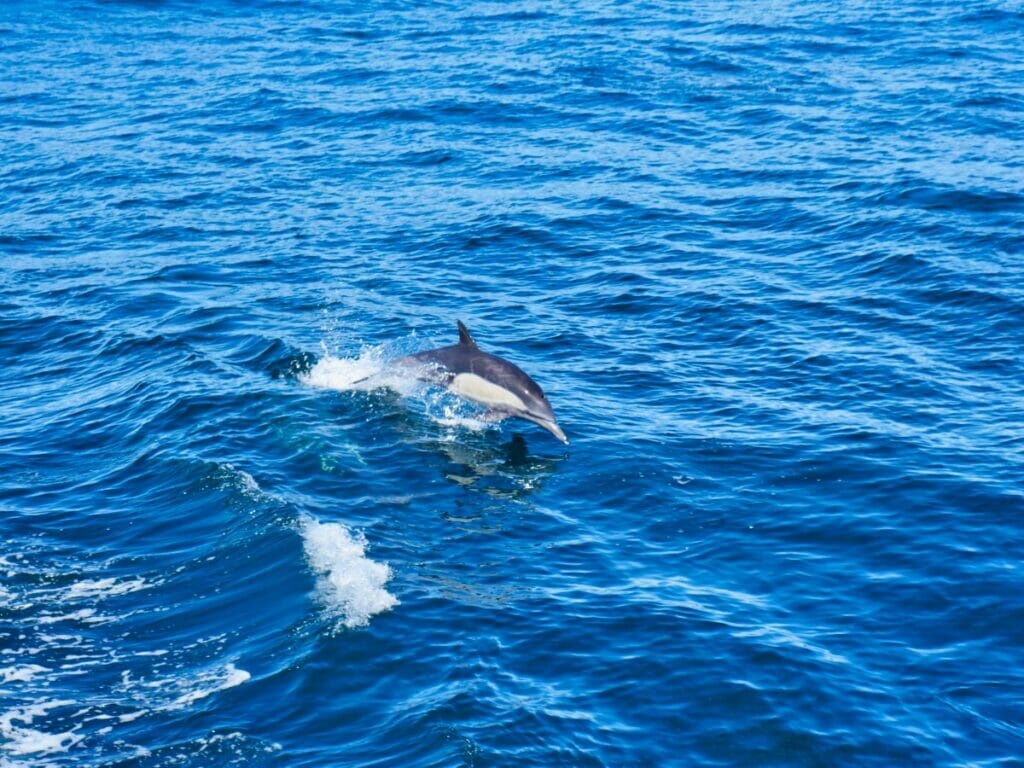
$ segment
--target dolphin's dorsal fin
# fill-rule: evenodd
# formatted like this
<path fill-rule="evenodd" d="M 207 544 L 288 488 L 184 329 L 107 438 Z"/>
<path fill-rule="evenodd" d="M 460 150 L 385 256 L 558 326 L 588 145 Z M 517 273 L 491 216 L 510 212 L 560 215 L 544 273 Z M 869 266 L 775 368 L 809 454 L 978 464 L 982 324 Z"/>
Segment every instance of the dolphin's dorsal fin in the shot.
<path fill-rule="evenodd" d="M 469 331 L 462 321 L 458 319 L 457 323 L 459 334 L 459 344 L 462 346 L 466 346 L 474 349 L 478 348 L 476 343 L 471 336 Z"/>

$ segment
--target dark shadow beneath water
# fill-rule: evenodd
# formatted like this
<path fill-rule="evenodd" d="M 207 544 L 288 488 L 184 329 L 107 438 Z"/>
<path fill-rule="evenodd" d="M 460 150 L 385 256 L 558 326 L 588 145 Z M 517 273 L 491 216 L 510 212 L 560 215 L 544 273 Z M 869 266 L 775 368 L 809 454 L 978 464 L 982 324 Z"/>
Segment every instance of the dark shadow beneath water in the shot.
<path fill-rule="evenodd" d="M 558 467 L 563 458 L 542 457 L 531 453 L 526 440 L 521 434 L 516 433 L 506 442 L 498 443 L 490 436 L 470 436 L 463 442 L 443 441 L 431 441 L 428 446 L 446 461 L 441 471 L 447 479 L 465 488 L 484 492 L 490 495 L 511 499 L 520 499 L 540 489 L 545 481 Z"/>

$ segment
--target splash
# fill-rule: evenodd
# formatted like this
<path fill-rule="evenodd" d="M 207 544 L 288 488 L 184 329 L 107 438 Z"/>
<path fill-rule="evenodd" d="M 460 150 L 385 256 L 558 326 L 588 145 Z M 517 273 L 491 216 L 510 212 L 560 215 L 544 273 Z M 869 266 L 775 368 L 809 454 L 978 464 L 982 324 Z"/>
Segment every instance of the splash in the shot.
<path fill-rule="evenodd" d="M 456 440 L 458 431 L 479 432 L 496 427 L 496 420 L 482 418 L 480 408 L 443 389 L 429 386 L 419 377 L 423 369 L 408 365 L 396 366 L 390 364 L 394 351 L 385 346 L 365 348 L 358 357 L 346 358 L 326 354 L 308 372 L 299 377 L 300 382 L 308 386 L 339 391 L 371 391 L 381 389 L 389 389 L 404 397 L 420 403 L 425 416 L 437 425 L 450 430 L 445 439 Z"/>
<path fill-rule="evenodd" d="M 375 562 L 365 556 L 366 540 L 361 536 L 355 536 L 341 523 L 322 523 L 312 518 L 307 518 L 300 523 L 305 552 L 310 567 L 318 576 L 317 592 L 329 615 L 339 620 L 345 627 L 354 628 L 367 625 L 372 616 L 398 605 L 399 601 L 383 587 L 392 575 L 388 564 Z"/>
<path fill-rule="evenodd" d="M 469 413 L 465 403 L 458 402 L 452 403 L 446 398 L 429 398 L 427 415 L 432 421 L 440 426 L 474 432 L 480 432 L 494 427 L 496 422 Z"/>
<path fill-rule="evenodd" d="M 477 433 L 496 428 L 501 423 L 501 418 L 487 418 L 481 408 L 445 390 L 433 389 L 422 398 L 425 405 L 425 414 L 432 422 L 448 430 L 443 439 L 450 442 L 458 439 L 460 432 Z"/>
<path fill-rule="evenodd" d="M 300 375 L 299 381 L 308 386 L 339 391 L 370 391 L 383 388 L 391 389 L 402 395 L 412 394 L 422 386 L 416 377 L 414 369 L 389 365 L 390 354 L 385 346 L 366 347 L 358 357 L 348 358 L 325 354 L 307 373 Z"/>

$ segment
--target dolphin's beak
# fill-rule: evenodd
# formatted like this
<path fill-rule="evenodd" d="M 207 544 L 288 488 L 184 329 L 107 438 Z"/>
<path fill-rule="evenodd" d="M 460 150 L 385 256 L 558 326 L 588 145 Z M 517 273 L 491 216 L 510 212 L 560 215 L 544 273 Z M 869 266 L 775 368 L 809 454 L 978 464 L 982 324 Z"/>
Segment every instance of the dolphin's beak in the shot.
<path fill-rule="evenodd" d="M 553 418 L 528 411 L 514 414 L 522 418 L 528 420 L 542 427 L 550 432 L 566 445 L 570 443 L 564 433 Z"/>
<path fill-rule="evenodd" d="M 546 429 L 562 442 L 567 445 L 570 443 L 564 433 L 558 425 L 554 421 L 538 420 L 536 423 Z"/>

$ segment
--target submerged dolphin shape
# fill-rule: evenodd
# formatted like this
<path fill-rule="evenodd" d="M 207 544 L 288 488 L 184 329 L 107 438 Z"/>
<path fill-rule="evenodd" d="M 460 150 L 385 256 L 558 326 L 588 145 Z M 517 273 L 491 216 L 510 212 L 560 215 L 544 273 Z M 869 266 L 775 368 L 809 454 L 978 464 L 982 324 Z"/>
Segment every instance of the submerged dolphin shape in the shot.
<path fill-rule="evenodd" d="M 517 417 L 533 422 L 546 429 L 565 444 L 569 442 L 561 428 L 557 425 L 551 406 L 540 387 L 522 370 L 508 361 L 480 350 L 463 323 L 458 320 L 459 340 L 458 344 L 425 351 L 397 359 L 393 364 L 420 368 L 417 377 L 443 387 L 463 398 L 489 408 L 489 418 Z"/>

